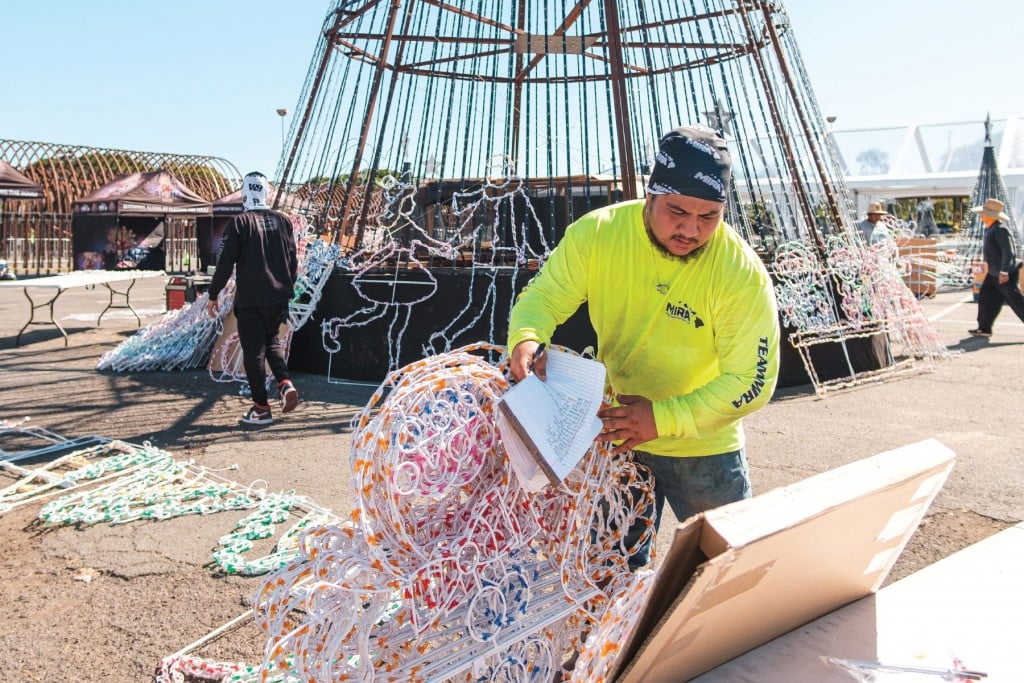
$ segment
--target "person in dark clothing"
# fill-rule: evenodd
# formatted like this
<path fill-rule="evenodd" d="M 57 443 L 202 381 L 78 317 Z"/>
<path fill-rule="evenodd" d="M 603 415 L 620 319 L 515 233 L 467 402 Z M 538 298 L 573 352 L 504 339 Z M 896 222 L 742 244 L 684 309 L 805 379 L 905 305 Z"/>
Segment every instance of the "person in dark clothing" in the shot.
<path fill-rule="evenodd" d="M 1022 265 L 1015 244 L 1014 236 L 1007 227 L 1008 217 L 1004 212 L 1005 205 L 999 199 L 987 198 L 981 206 L 972 208 L 971 212 L 978 213 L 987 227 L 983 241 L 982 252 L 987 269 L 978 297 L 977 328 L 968 331 L 972 336 L 991 337 L 993 325 L 1005 302 L 1024 323 L 1024 295 L 1020 292 L 1019 273 Z"/>
<path fill-rule="evenodd" d="M 297 257 L 291 222 L 285 214 L 270 209 L 266 202 L 268 182 L 262 173 L 249 173 L 243 180 L 242 189 L 244 212 L 233 218 L 226 228 L 216 269 L 209 288 L 208 313 L 216 316 L 219 308 L 217 298 L 227 283 L 234 268 L 236 280 L 233 311 L 236 317 L 243 362 L 254 405 L 240 420 L 247 424 L 264 425 L 272 422 L 272 413 L 267 396 L 265 361 L 275 376 L 284 414 L 290 412 L 298 404 L 298 393 L 290 378 L 281 340 L 278 336 L 280 328 L 286 321 L 297 275 Z"/>

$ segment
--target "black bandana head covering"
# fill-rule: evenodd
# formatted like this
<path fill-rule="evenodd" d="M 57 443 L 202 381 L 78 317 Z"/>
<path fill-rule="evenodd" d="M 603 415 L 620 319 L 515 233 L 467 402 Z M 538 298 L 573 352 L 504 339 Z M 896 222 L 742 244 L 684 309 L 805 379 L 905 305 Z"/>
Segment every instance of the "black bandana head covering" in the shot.
<path fill-rule="evenodd" d="M 261 209 L 268 209 L 267 198 L 268 182 L 266 177 L 261 173 L 257 172 L 253 172 L 246 175 L 243 180 L 242 191 L 243 205 L 244 211 L 249 211 Z"/>
<path fill-rule="evenodd" d="M 648 194 L 679 194 L 717 202 L 725 202 L 731 175 L 731 160 L 725 140 L 713 129 L 703 126 L 688 126 L 674 129 L 661 138 L 658 151 L 647 189 Z"/>

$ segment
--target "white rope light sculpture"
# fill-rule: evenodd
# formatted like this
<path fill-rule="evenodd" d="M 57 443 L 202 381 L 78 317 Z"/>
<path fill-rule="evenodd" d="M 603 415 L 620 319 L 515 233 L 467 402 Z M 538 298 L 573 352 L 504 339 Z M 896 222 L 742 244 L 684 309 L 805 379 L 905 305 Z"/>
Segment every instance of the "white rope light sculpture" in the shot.
<path fill-rule="evenodd" d="M 101 356 L 97 369 L 117 372 L 192 369 L 206 364 L 223 329 L 223 316 L 232 309 L 235 282 L 233 276 L 218 297 L 219 315 L 214 319 L 207 314 L 208 293 L 203 293 L 193 302 L 188 302 L 180 309 L 169 311 L 156 321 Z M 312 240 L 306 220 L 300 215 L 290 215 L 299 261 L 299 272 L 292 301 L 289 306 L 289 335 L 308 321 L 316 307 L 323 287 L 339 253 L 338 247 Z M 245 381 L 236 335 L 232 335 L 219 349 L 221 373 L 210 370 L 212 378 L 217 381 Z"/>
<path fill-rule="evenodd" d="M 198 368 L 205 364 L 222 327 L 222 320 L 208 316 L 206 309 L 208 295 L 204 293 L 193 302 L 186 303 L 182 308 L 168 311 L 160 318 L 101 356 L 96 369 L 118 372 L 147 371 L 169 371 Z M 233 300 L 233 278 L 230 285 L 231 291 L 225 300 Z"/>
<path fill-rule="evenodd" d="M 896 239 L 906 235 L 900 222 L 892 218 L 888 227 L 893 238 L 881 240 L 867 248 L 853 243 L 845 235 L 827 241 L 827 260 L 824 264 L 814 249 L 800 241 L 780 244 L 771 267 L 776 282 L 775 291 L 783 324 L 796 330 L 789 335 L 789 342 L 797 349 L 817 393 L 908 373 L 932 370 L 934 361 L 952 357 L 934 327 L 923 313 L 920 303 L 903 280 L 914 264 L 900 256 Z M 847 345 L 850 340 L 869 337 L 884 333 L 885 356 L 879 369 L 855 371 Z M 820 379 L 810 352 L 814 345 L 839 343 L 845 357 L 847 373 L 828 380 Z"/>
<path fill-rule="evenodd" d="M 339 337 L 355 328 L 365 327 L 379 320 L 388 320 L 388 370 L 398 369 L 404 336 L 408 328 L 413 307 L 434 297 L 439 285 L 430 265 L 431 260 L 465 261 L 471 276 L 465 287 L 465 304 L 450 321 L 442 322 L 422 350 L 423 355 L 446 352 L 475 329 L 478 322 L 489 315 L 487 340 L 496 341 L 495 312 L 508 309 L 512 299 L 498 306 L 498 266 L 502 266 L 502 276 L 515 279 L 520 270 L 537 269 L 551 251 L 521 178 L 505 176 L 483 178 L 475 189 L 452 193 L 451 212 L 457 221 L 454 229 L 433 234 L 412 217 L 416 187 L 389 176 L 378 182 L 384 206 L 368 233 L 374 236 L 363 248 L 339 262 L 342 271 L 352 273 L 355 292 L 366 304 L 348 315 L 325 320 L 322 324 L 323 343 L 331 358 L 340 351 Z M 508 160 L 491 160 L 489 168 L 507 174 Z M 539 235 L 540 251 L 533 248 L 526 236 L 532 231 Z M 477 278 L 485 283 L 482 299 L 474 292 Z M 503 239 L 500 225 L 503 220 L 511 226 Z"/>
<path fill-rule="evenodd" d="M 631 460 L 612 458 L 602 444 L 596 444 L 558 490 L 550 488 L 534 496 L 523 492 L 508 466 L 493 418 L 495 402 L 508 387 L 503 362 L 493 366 L 475 353 L 501 351 L 483 344 L 428 358 L 391 373 L 353 422 L 352 481 L 358 504 L 352 513 L 353 525 L 311 528 L 300 534 L 298 559 L 267 578 L 253 603 L 257 621 L 268 637 L 263 670 L 292 670 L 302 680 L 402 681 L 437 680 L 549 680 L 568 655 L 582 646 L 582 633 L 595 625 L 615 594 L 631 594 L 639 586 L 627 567 L 623 533 L 649 501 L 649 489 L 636 500 L 628 493 L 629 484 L 640 486 Z"/>

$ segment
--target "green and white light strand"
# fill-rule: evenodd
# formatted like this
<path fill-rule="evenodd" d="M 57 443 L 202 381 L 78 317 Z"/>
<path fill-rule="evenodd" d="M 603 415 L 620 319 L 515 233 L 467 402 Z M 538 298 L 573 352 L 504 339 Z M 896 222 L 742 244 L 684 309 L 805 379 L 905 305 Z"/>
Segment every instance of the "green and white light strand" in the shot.
<path fill-rule="evenodd" d="M 213 561 L 224 573 L 251 576 L 265 574 L 287 565 L 298 554 L 298 535 L 305 529 L 312 526 L 340 523 L 340 519 L 328 510 L 319 507 L 308 498 L 290 493 L 272 493 L 262 500 L 254 510 L 239 521 L 233 531 L 220 539 L 218 548 L 213 555 Z M 290 527 L 286 530 L 270 554 L 254 559 L 245 559 L 244 554 L 252 550 L 255 541 L 274 537 L 275 525 L 285 523 L 300 507 L 308 510 Z"/>
<path fill-rule="evenodd" d="M 18 480 L 0 491 L 0 516 L 19 505 L 34 501 L 62 490 L 75 488 L 87 482 L 93 482 L 128 472 L 132 469 L 149 466 L 171 456 L 167 453 L 146 445 L 140 446 L 121 441 L 113 440 L 75 451 L 35 469 L 27 469 L 13 464 L 0 461 L 0 468 L 22 475 Z"/>
<path fill-rule="evenodd" d="M 141 519 L 161 520 L 193 514 L 211 514 L 227 510 L 251 509 L 257 505 L 259 499 L 233 482 L 224 483 L 213 481 L 205 469 L 194 467 L 191 461 L 179 462 L 169 457 L 140 470 L 95 489 L 70 494 L 47 504 L 40 511 L 39 518 L 47 524 L 80 524 L 89 525 L 98 523 L 121 524 Z"/>

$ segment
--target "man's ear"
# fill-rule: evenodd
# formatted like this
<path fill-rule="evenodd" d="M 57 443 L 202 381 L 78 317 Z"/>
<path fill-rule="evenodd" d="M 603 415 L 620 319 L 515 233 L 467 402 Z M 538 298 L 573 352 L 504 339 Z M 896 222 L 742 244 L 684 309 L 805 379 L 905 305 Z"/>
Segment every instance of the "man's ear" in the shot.
<path fill-rule="evenodd" d="M 657 195 L 648 195 L 645 199 L 644 207 L 643 211 L 646 216 L 649 213 L 653 203 Z"/>

